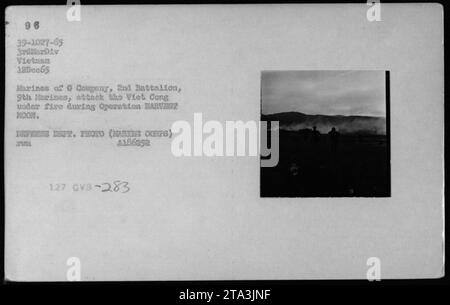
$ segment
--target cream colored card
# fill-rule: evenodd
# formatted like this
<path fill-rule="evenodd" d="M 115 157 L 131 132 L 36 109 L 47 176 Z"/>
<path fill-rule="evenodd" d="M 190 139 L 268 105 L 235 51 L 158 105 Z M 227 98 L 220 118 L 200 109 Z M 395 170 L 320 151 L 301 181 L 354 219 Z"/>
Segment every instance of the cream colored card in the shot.
<path fill-rule="evenodd" d="M 443 276 L 443 148 L 444 104 L 443 9 L 437 4 L 382 4 L 378 9 L 364 4 L 292 5 L 48 6 L 18 6 L 6 8 L 5 182 L 6 204 L 5 259 L 6 279 L 16 281 L 208 280 L 434 278 Z M 225 137 L 226 122 L 254 122 L 256 127 L 263 116 L 290 112 L 279 120 L 279 140 L 280 153 L 277 166 L 259 168 L 263 161 L 250 150 L 238 156 L 229 145 L 209 147 L 204 142 L 212 132 Z M 191 127 L 192 141 L 173 149 L 181 140 L 176 126 Z"/>

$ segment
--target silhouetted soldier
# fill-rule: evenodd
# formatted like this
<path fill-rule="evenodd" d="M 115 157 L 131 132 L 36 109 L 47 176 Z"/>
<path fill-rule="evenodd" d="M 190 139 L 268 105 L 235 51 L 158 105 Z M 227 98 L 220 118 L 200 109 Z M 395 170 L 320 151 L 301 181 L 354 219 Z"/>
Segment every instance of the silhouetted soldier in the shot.
<path fill-rule="evenodd" d="M 316 128 L 316 126 L 313 126 L 312 137 L 313 144 L 314 143 L 318 143 L 320 140 L 320 133 Z"/>
<path fill-rule="evenodd" d="M 330 139 L 330 140 L 332 148 L 333 153 L 336 153 L 337 147 L 339 140 L 339 132 L 336 131 L 335 127 L 334 126 L 328 134 Z"/>
<path fill-rule="evenodd" d="M 310 172 L 311 176 L 311 180 L 315 181 L 314 176 L 318 174 L 318 170 L 321 162 L 322 157 L 320 147 L 320 139 L 321 133 L 317 130 L 316 126 L 313 126 L 313 130 L 311 132 L 311 137 L 310 139 L 312 143 L 311 146 L 310 155 L 311 153 L 310 160 L 310 165 L 315 169 Z"/>

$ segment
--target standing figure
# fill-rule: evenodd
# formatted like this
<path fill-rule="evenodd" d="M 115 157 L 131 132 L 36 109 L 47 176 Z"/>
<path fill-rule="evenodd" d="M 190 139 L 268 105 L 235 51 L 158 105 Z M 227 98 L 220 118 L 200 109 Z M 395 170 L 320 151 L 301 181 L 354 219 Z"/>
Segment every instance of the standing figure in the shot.
<path fill-rule="evenodd" d="M 334 126 L 328 134 L 330 139 L 331 145 L 332 150 L 333 154 L 336 154 L 337 150 L 337 148 L 339 140 L 339 132 L 337 132 L 335 128 Z"/>
<path fill-rule="evenodd" d="M 312 142 L 315 144 L 319 142 L 320 140 L 320 133 L 317 129 L 316 126 L 313 126 L 312 137 Z"/>

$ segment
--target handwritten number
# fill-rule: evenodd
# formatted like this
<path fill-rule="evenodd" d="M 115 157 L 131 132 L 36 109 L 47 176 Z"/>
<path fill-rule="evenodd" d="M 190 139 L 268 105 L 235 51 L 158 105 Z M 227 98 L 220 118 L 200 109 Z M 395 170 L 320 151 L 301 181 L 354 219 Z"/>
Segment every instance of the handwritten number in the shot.
<path fill-rule="evenodd" d="M 126 193 L 130 191 L 130 189 L 128 185 L 128 182 L 124 181 L 119 184 L 122 186 L 122 193 Z"/>
<path fill-rule="evenodd" d="M 115 192 L 126 193 L 130 191 L 130 189 L 128 185 L 129 183 L 125 181 L 115 180 L 112 184 L 106 182 L 101 184 L 105 187 L 100 191 L 105 192 Z"/>

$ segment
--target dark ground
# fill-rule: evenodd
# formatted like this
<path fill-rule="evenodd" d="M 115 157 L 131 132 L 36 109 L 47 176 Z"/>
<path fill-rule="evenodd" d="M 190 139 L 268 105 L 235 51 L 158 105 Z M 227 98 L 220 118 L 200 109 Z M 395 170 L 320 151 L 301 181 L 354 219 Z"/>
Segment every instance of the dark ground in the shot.
<path fill-rule="evenodd" d="M 337 141 L 333 142 L 328 134 L 323 134 L 313 137 L 311 132 L 306 130 L 298 131 L 280 131 L 280 157 L 278 165 L 272 168 L 268 167 L 261 168 L 261 197 L 390 197 L 390 178 L 387 139 L 386 135 L 348 135 L 340 134 Z"/>

